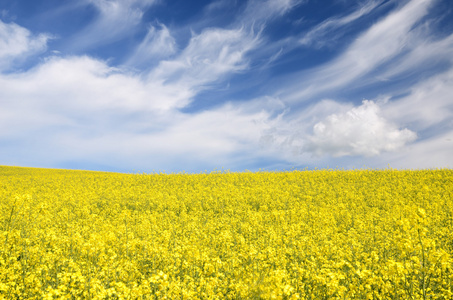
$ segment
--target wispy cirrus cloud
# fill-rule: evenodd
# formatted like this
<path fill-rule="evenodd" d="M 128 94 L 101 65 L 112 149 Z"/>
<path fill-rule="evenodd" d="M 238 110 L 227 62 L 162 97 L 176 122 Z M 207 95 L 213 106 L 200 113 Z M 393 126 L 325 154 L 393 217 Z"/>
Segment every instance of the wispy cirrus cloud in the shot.
<path fill-rule="evenodd" d="M 305 101 L 323 92 L 345 86 L 378 68 L 408 49 L 419 46 L 416 44 L 409 44 L 409 42 L 413 28 L 423 17 L 427 15 L 429 7 L 435 1 L 431 0 L 412 0 L 396 11 L 391 13 L 382 20 L 372 26 L 357 38 L 345 51 L 332 61 L 325 64 L 311 71 L 309 77 L 311 78 L 304 83 L 304 88 L 297 87 L 297 92 L 293 88 L 293 93 L 286 98 L 291 102 Z"/>
<path fill-rule="evenodd" d="M 386 106 L 386 110 L 385 114 L 391 118 L 405 124 L 410 124 L 414 129 L 422 132 L 437 127 L 436 134 L 441 134 L 447 131 L 453 132 L 453 96 L 453 68 L 451 65 L 448 70 L 434 76 L 422 82 L 416 84 L 409 89 L 408 93 L 404 97 L 394 100 L 390 100 Z"/>
<path fill-rule="evenodd" d="M 158 27 L 152 26 L 149 28 L 148 32 L 143 40 L 128 59 L 125 65 L 133 66 L 138 68 L 155 66 L 161 60 L 169 58 L 177 52 L 177 48 L 176 41 L 167 27 L 160 23 Z"/>
<path fill-rule="evenodd" d="M 84 0 L 85 5 L 91 5 L 96 8 L 98 15 L 87 26 L 76 34 L 67 45 L 66 48 L 72 51 L 81 52 L 119 40 L 130 34 L 141 23 L 144 10 L 156 3 L 156 0 Z"/>
<path fill-rule="evenodd" d="M 248 2 L 243 14 L 240 16 L 240 21 L 245 23 L 248 22 L 257 22 L 259 23 L 268 21 L 273 18 L 278 17 L 283 15 L 292 9 L 296 6 L 302 4 L 306 0 L 273 0 L 259 1 L 253 0 Z"/>
<path fill-rule="evenodd" d="M 415 70 L 427 72 L 437 70 L 441 65 L 444 69 L 453 66 L 453 56 L 450 54 L 453 53 L 453 34 L 442 37 L 438 37 L 425 32 L 427 30 L 423 29 L 418 32 L 415 32 L 411 35 L 409 43 L 413 44 L 405 56 L 393 62 L 392 65 L 382 72 L 379 76 L 380 79 L 385 80 L 392 80 L 415 72 Z"/>
<path fill-rule="evenodd" d="M 244 28 L 234 29 L 226 29 L 210 28 L 191 38 L 189 44 L 173 59 L 161 61 L 158 66 L 149 72 L 147 81 L 152 82 L 160 82 L 165 86 L 177 87 L 186 90 L 193 95 L 198 92 L 207 88 L 225 76 L 246 70 L 248 66 L 248 62 L 247 53 L 258 46 L 260 43 L 260 38 L 259 34 L 252 31 L 248 31 Z M 190 104 L 190 96 L 184 103 L 179 103 L 178 108 Z"/>
<path fill-rule="evenodd" d="M 357 9 L 348 15 L 340 17 L 332 17 L 320 23 L 306 33 L 298 40 L 301 45 L 319 48 L 328 45 L 330 45 L 341 37 L 347 32 L 343 28 L 368 14 L 385 2 L 385 0 L 371 0 L 359 5 Z"/>

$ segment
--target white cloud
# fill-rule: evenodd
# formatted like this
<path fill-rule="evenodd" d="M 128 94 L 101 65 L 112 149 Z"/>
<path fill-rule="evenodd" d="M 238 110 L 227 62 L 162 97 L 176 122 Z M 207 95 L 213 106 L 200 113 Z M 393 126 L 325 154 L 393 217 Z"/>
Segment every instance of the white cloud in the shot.
<path fill-rule="evenodd" d="M 300 164 L 312 164 L 314 160 L 319 163 L 325 162 L 327 157 L 362 156 L 369 157 L 402 149 L 417 138 L 416 134 L 408 129 L 399 129 L 396 122 L 392 122 L 386 118 L 379 105 L 372 101 L 364 101 L 361 106 L 355 107 L 349 104 L 344 104 L 329 100 L 324 100 L 295 113 L 291 113 L 286 109 L 278 116 L 267 119 L 261 133 L 260 142 L 261 146 L 268 149 L 270 153 L 283 157 L 288 161 Z"/>
<path fill-rule="evenodd" d="M 251 32 L 246 32 L 245 28 L 227 30 L 223 29 L 212 28 L 204 31 L 198 35 L 192 37 L 187 47 L 178 55 L 174 59 L 163 61 L 154 69 L 149 74 L 149 82 L 161 81 L 165 84 L 175 84 L 186 88 L 192 91 L 198 91 L 205 88 L 209 84 L 217 81 L 227 74 L 243 71 L 248 67 L 248 63 L 246 55 L 249 51 L 257 47 L 260 42 L 259 36 Z"/>
<path fill-rule="evenodd" d="M 237 5 L 237 0 L 215 0 L 206 5 L 206 6 L 204 9 L 206 14 L 217 13 L 218 13 L 219 10 L 227 9 L 229 7 Z"/>
<path fill-rule="evenodd" d="M 453 120 L 453 67 L 445 72 L 432 77 L 423 82 L 419 82 L 412 87 L 407 95 L 399 99 L 389 102 L 385 107 L 385 114 L 393 120 L 397 120 L 405 124 L 410 124 L 418 131 L 426 130 L 434 126 L 438 126 L 442 128 L 441 124 Z M 442 132 L 437 131 L 440 135 Z M 451 123 L 450 130 L 453 125 Z"/>
<path fill-rule="evenodd" d="M 167 28 L 163 28 L 158 34 L 158 38 L 150 40 L 146 37 L 137 53 L 132 59 L 133 61 L 137 57 L 145 57 L 156 48 L 169 50 L 161 53 L 172 53 L 166 59 L 161 61 L 157 67 L 149 72 L 149 81 L 159 81 L 175 83 L 187 87 L 193 91 L 208 88 L 209 84 L 217 82 L 226 75 L 241 72 L 247 70 L 249 66 L 249 59 L 247 55 L 253 50 L 258 50 L 263 43 L 262 30 L 270 19 L 283 15 L 302 2 L 301 0 L 274 0 L 258 1 L 252 0 L 247 2 L 245 9 L 231 25 L 226 28 L 207 27 L 199 33 L 194 33 L 186 47 L 177 53 L 174 40 L 169 33 Z M 217 1 L 208 6 L 207 12 L 218 6 L 226 5 L 224 1 Z M 145 54 L 139 56 L 138 52 Z"/>
<path fill-rule="evenodd" d="M 191 165 L 190 161 L 212 166 L 223 161 L 226 163 L 233 153 L 236 159 L 254 152 L 263 124 L 269 116 L 268 112 L 228 105 L 197 114 L 183 114 L 176 109 L 188 102 L 194 94 L 189 83 L 154 81 L 148 81 L 139 76 L 109 66 L 104 62 L 88 57 L 52 57 L 38 67 L 19 74 L 0 75 L 0 96 L 2 109 L 0 113 L 0 140 L 8 140 L 12 152 L 18 153 L 30 160 L 54 164 L 66 161 L 95 161 L 99 164 L 110 165 L 113 161 L 118 167 L 137 166 L 144 168 L 163 168 L 177 161 L 184 165 Z M 216 48 L 220 57 L 213 55 L 214 63 L 232 63 L 232 66 L 205 73 L 212 78 L 196 78 L 194 84 L 205 83 L 219 75 L 235 69 L 234 65 L 239 61 L 234 58 L 228 58 L 229 51 Z M 204 63 L 209 56 L 196 63 Z M 39 140 L 32 137 L 39 136 Z"/>
<path fill-rule="evenodd" d="M 263 147 L 271 149 L 277 152 L 281 155 L 285 155 L 288 160 L 292 160 L 296 159 L 303 154 L 303 149 L 305 146 L 313 124 L 323 119 L 334 112 L 345 111 L 351 107 L 331 100 L 323 100 L 310 107 L 305 108 L 296 112 L 292 112 L 282 101 L 271 98 L 273 105 L 267 105 L 277 116 L 268 122 L 269 127 L 263 130 L 260 139 L 260 143 Z M 262 99 L 258 99 L 260 103 L 264 103 Z"/>
<path fill-rule="evenodd" d="M 297 102 L 305 100 L 327 90 L 338 88 L 350 84 L 395 57 L 402 52 L 408 47 L 416 47 L 417 45 L 408 45 L 413 27 L 420 19 L 426 15 L 430 6 L 434 0 L 412 0 L 398 10 L 390 14 L 370 28 L 356 39 L 346 50 L 346 51 L 334 60 L 312 71 L 306 77 L 298 80 L 308 79 L 304 82 L 304 88 L 300 89 L 300 83 L 289 92 L 286 97 L 287 101 L 292 102 Z"/>
<path fill-rule="evenodd" d="M 451 124 L 449 131 L 433 136 L 412 145 L 401 151 L 392 153 L 387 153 L 376 160 L 375 164 L 382 166 L 387 164 L 394 168 L 403 169 L 417 169 L 440 168 L 453 168 L 453 158 L 452 154 L 453 144 L 453 124 Z"/>
<path fill-rule="evenodd" d="M 304 35 L 299 41 L 300 44 L 308 46 L 313 46 L 317 48 L 330 44 L 340 36 L 345 34 L 345 31 L 338 31 L 341 29 L 360 18 L 368 14 L 385 1 L 382 0 L 378 1 L 372 0 L 363 4 L 356 10 L 348 15 L 341 17 L 333 17 L 326 20 L 316 26 Z M 328 39 L 325 37 L 328 36 Z"/>
<path fill-rule="evenodd" d="M 91 159 L 107 165 L 113 162 L 122 167 L 128 167 L 132 166 L 149 169 L 177 168 L 181 170 L 191 167 L 209 166 L 211 168 L 225 166 L 231 166 L 233 160 L 242 160 L 250 154 L 259 155 L 253 146 L 260 132 L 259 120 L 267 117 L 262 113 L 247 114 L 237 110 L 224 107 L 218 110 L 213 110 L 191 115 L 183 114 L 174 111 L 166 115 L 167 120 L 159 130 L 147 131 L 146 127 L 159 122 L 150 115 L 148 120 L 142 120 L 140 126 L 123 121 L 122 126 L 129 126 L 128 131 L 114 130 L 109 130 L 97 135 L 85 136 L 79 131 L 53 135 L 50 143 L 54 148 L 62 150 L 56 159 L 57 161 Z M 130 125 L 136 130 L 131 130 Z"/>
<path fill-rule="evenodd" d="M 377 155 L 385 151 L 394 151 L 400 149 L 406 144 L 416 139 L 416 134 L 408 129 L 404 129 L 400 130 L 396 125 L 389 122 L 382 116 L 379 106 L 371 101 L 364 101 L 361 106 L 353 108 L 345 113 L 329 115 L 326 119 L 314 125 L 313 130 L 313 135 L 309 138 L 309 142 L 305 148 L 316 155 L 323 155 L 328 154 L 336 157 L 350 155 L 373 156 Z"/>
<path fill-rule="evenodd" d="M 358 38 L 341 57 L 340 56 L 332 66 L 323 71 L 328 78 L 336 78 L 328 85 L 332 86 L 344 84 L 373 69 L 378 65 L 388 60 L 401 52 L 406 45 L 409 33 L 413 25 L 425 15 L 428 11 L 428 7 L 434 1 L 422 0 L 412 0 L 398 11 L 391 14 L 382 21 L 374 25 L 363 35 Z"/>
<path fill-rule="evenodd" d="M 243 24 L 249 24 L 261 26 L 268 21 L 272 19 L 283 15 L 292 9 L 296 6 L 304 2 L 304 0 L 267 0 L 263 1 L 257 0 L 250 0 L 247 4 L 246 8 L 243 14 L 240 18 L 239 22 Z"/>
<path fill-rule="evenodd" d="M 0 71 L 8 69 L 15 63 L 25 60 L 28 56 L 45 51 L 47 47 L 47 42 L 51 36 L 45 34 L 41 34 L 34 36 L 29 30 L 14 23 L 5 23 L 0 20 Z"/>
<path fill-rule="evenodd" d="M 103 110 L 114 111 L 119 110 L 127 112 L 136 111 L 151 111 L 158 112 L 172 109 L 189 99 L 193 94 L 186 88 L 179 87 L 171 84 L 165 85 L 158 81 L 145 83 L 140 76 L 123 72 L 123 71 L 109 66 L 104 62 L 88 57 L 72 57 L 64 58 L 52 57 L 40 66 L 20 74 L 0 76 L 0 96 L 4 101 L 4 105 L 21 105 L 46 109 L 69 116 L 75 114 L 98 113 L 102 115 Z"/>
<path fill-rule="evenodd" d="M 416 31 L 409 36 L 409 43 L 414 44 L 408 53 L 398 60 L 393 62 L 391 66 L 381 74 L 379 76 L 385 80 L 391 80 L 412 73 L 416 70 L 416 72 L 423 72 L 430 71 L 437 68 L 441 65 L 445 67 L 453 64 L 453 56 L 450 54 L 453 53 L 453 34 L 437 40 L 434 39 L 435 37 L 425 33 L 420 29 L 421 33 Z"/>
<path fill-rule="evenodd" d="M 84 0 L 89 4 L 93 5 L 97 9 L 99 14 L 93 22 L 75 35 L 67 46 L 71 50 L 83 51 L 90 48 L 119 40 L 130 34 L 141 23 L 144 10 L 155 3 L 155 0 Z"/>
<path fill-rule="evenodd" d="M 255 151 L 261 131 L 269 116 L 269 112 L 227 105 L 196 114 L 185 114 L 175 109 L 161 109 L 166 101 L 178 102 L 178 96 L 174 87 L 154 86 L 146 84 L 137 77 L 119 73 L 102 62 L 85 57 L 83 58 L 54 58 L 39 68 L 21 76 L 0 76 L 0 99 L 4 99 L 0 116 L 0 140 L 8 140 L 12 152 L 21 153 L 23 162 L 24 157 L 33 161 L 53 165 L 70 161 L 89 161 L 109 166 L 113 163 L 118 168 L 164 169 L 179 164 L 180 169 L 196 168 L 196 164 L 214 168 L 223 163 L 231 167 L 231 161 L 260 153 Z"/>
<path fill-rule="evenodd" d="M 160 24 L 161 29 L 156 29 L 156 27 L 150 27 L 147 34 L 144 39 L 141 43 L 136 49 L 134 54 L 128 59 L 127 65 L 130 65 L 139 67 L 144 65 L 147 66 L 154 62 L 155 63 L 161 60 L 172 56 L 177 51 L 176 47 L 176 43 L 175 39 L 171 35 L 169 30 L 164 24 Z"/>

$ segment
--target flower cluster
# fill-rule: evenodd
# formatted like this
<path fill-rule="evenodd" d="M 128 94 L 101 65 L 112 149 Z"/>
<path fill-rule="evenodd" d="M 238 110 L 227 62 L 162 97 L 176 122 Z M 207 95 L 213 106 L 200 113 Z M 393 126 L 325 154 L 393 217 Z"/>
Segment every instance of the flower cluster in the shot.
<path fill-rule="evenodd" d="M 453 171 L 448 169 L 411 171 L 385 170 L 356 170 L 350 171 L 328 170 L 244 173 L 218 172 L 199 174 L 125 174 L 97 172 L 0 167 L 0 299 L 417 299 L 453 299 Z"/>

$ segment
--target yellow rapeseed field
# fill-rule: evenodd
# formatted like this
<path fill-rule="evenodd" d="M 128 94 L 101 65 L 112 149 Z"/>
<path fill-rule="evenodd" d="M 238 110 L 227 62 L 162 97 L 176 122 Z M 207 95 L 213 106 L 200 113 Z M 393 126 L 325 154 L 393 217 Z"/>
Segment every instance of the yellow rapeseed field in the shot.
<path fill-rule="evenodd" d="M 384 170 L 357 170 L 351 171 L 329 170 L 243 173 L 219 172 L 200 174 L 125 174 L 79 171 L 0 167 L 0 299 L 453 299 L 453 169 L 412 171 Z"/>

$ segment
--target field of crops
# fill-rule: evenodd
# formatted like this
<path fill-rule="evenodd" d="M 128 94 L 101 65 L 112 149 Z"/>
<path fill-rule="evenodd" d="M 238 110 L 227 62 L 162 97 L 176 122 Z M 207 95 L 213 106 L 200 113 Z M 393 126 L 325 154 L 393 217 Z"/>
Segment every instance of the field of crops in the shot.
<path fill-rule="evenodd" d="M 453 299 L 453 170 L 423 170 L 419 171 L 373 170 L 340 171 L 336 170 L 242 173 L 218 172 L 199 174 L 128 174 L 0 167 L 0 299 L 363 299 Z"/>

